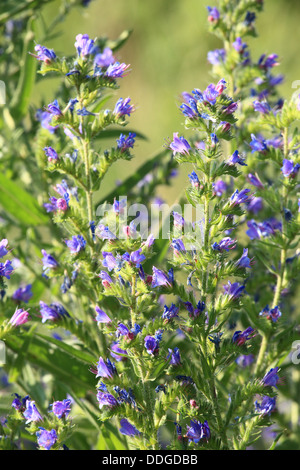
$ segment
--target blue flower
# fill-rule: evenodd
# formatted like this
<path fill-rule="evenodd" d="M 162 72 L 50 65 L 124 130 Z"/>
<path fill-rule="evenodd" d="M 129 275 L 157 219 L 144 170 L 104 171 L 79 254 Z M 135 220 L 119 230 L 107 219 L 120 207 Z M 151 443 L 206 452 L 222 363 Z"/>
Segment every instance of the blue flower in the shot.
<path fill-rule="evenodd" d="M 45 151 L 45 155 L 48 157 L 48 161 L 51 162 L 53 159 L 54 161 L 58 160 L 58 155 L 56 151 L 51 147 L 45 147 L 43 150 Z"/>
<path fill-rule="evenodd" d="M 168 348 L 169 355 L 168 353 L 167 359 L 171 358 L 170 361 L 170 365 L 176 366 L 181 364 L 181 359 L 180 352 L 178 347 L 175 347 L 174 350 Z"/>
<path fill-rule="evenodd" d="M 265 375 L 262 380 L 263 385 L 268 386 L 273 386 L 276 388 L 277 388 L 277 384 L 279 380 L 279 377 L 277 373 L 279 371 L 279 367 L 274 367 L 276 368 L 271 368 Z"/>
<path fill-rule="evenodd" d="M 248 194 L 250 191 L 250 189 L 244 189 L 240 191 L 238 190 L 237 190 L 233 193 L 230 199 L 230 204 L 233 206 L 239 205 L 239 204 L 248 202 L 250 200 L 250 196 L 248 196 Z"/>
<path fill-rule="evenodd" d="M 141 434 L 140 431 L 138 431 L 136 427 L 131 424 L 126 418 L 120 420 L 121 427 L 119 430 L 121 434 L 128 436 L 137 436 Z"/>
<path fill-rule="evenodd" d="M 264 186 L 257 176 L 250 173 L 246 176 L 246 177 L 249 182 L 250 183 L 254 186 L 258 188 L 259 189 L 264 189 Z"/>
<path fill-rule="evenodd" d="M 12 298 L 13 300 L 18 301 L 22 301 L 26 303 L 32 298 L 33 294 L 32 289 L 31 291 L 32 286 L 30 283 L 29 285 L 22 287 L 20 287 L 13 293 Z"/>
<path fill-rule="evenodd" d="M 300 164 L 293 164 L 295 163 L 291 160 L 285 159 L 283 161 L 283 165 L 281 169 L 282 172 L 285 177 L 294 178 L 297 174 L 300 168 Z"/>
<path fill-rule="evenodd" d="M 97 314 L 97 315 L 95 319 L 98 323 L 110 323 L 111 321 L 111 320 L 106 313 L 97 306 L 95 306 L 95 310 Z"/>
<path fill-rule="evenodd" d="M 71 253 L 78 253 L 81 251 L 83 251 L 86 245 L 86 240 L 80 235 L 76 235 L 78 236 L 72 236 L 72 239 L 70 240 L 65 240 L 66 245 L 67 245 L 70 250 Z"/>
<path fill-rule="evenodd" d="M 225 182 L 223 180 L 219 179 L 212 185 L 214 193 L 216 196 L 221 197 L 224 192 L 226 192 L 227 188 L 227 186 Z"/>
<path fill-rule="evenodd" d="M 245 286 L 238 283 L 239 282 L 232 283 L 229 281 L 228 280 L 228 284 L 223 286 L 224 290 L 224 293 L 228 295 L 234 299 L 238 299 L 242 294 L 245 288 Z"/>
<path fill-rule="evenodd" d="M 43 255 L 42 261 L 43 265 L 43 269 L 45 269 L 49 268 L 53 269 L 59 266 L 59 264 L 53 256 L 49 254 L 43 249 L 41 251 Z"/>
<path fill-rule="evenodd" d="M 184 154 L 188 154 L 191 148 L 191 147 L 187 140 L 182 136 L 178 137 L 178 132 L 174 132 L 176 133 L 173 133 L 173 140 L 170 144 L 170 148 L 173 152 L 173 155 L 176 155 L 178 153 L 182 155 Z"/>
<path fill-rule="evenodd" d="M 34 401 L 28 399 L 26 402 L 26 408 L 23 414 L 23 415 L 26 420 L 26 424 L 31 423 L 29 422 L 34 422 L 42 420 L 42 417 L 37 408 Z"/>
<path fill-rule="evenodd" d="M 226 237 L 219 242 L 220 243 L 214 242 L 214 244 L 212 246 L 213 249 L 217 251 L 222 251 L 224 250 L 228 252 L 230 250 L 235 248 L 236 244 L 236 240 L 234 240 L 229 237 Z"/>
<path fill-rule="evenodd" d="M 36 55 L 32 54 L 37 60 L 42 61 L 47 64 L 50 64 L 54 59 L 55 61 L 56 56 L 55 52 L 51 49 L 49 49 L 44 46 L 38 44 L 35 46 L 35 50 L 37 53 Z"/>
<path fill-rule="evenodd" d="M 240 259 L 236 261 L 236 266 L 244 268 L 251 268 L 252 258 L 251 260 L 248 256 L 248 248 L 244 248 L 243 250 L 243 254 Z"/>
<path fill-rule="evenodd" d="M 122 133 L 117 141 L 117 144 L 118 148 L 122 151 L 124 151 L 130 148 L 133 148 L 135 141 L 136 133 L 131 133 L 131 131 L 127 137 L 123 134 Z"/>
<path fill-rule="evenodd" d="M 192 171 L 192 173 L 188 175 L 190 181 L 193 187 L 198 188 L 200 186 L 200 182 L 198 176 L 195 171 Z"/>
<path fill-rule="evenodd" d="M 276 406 L 276 397 L 263 396 L 261 403 L 259 403 L 256 399 L 255 404 L 255 411 L 264 416 L 270 415 L 274 410 Z"/>
<path fill-rule="evenodd" d="M 8 250 L 6 249 L 8 242 L 8 240 L 6 239 L 2 239 L 0 243 L 0 258 L 1 258 L 7 255 L 8 254 Z"/>
<path fill-rule="evenodd" d="M 210 84 L 203 93 L 203 98 L 204 102 L 214 105 L 216 102 L 217 97 L 219 96 L 219 92 L 214 84 Z"/>
<path fill-rule="evenodd" d="M 117 373 L 114 363 L 112 363 L 108 358 L 106 362 L 105 362 L 101 356 L 97 364 L 97 373 L 96 377 L 111 378 Z"/>
<path fill-rule="evenodd" d="M 94 40 L 90 39 L 88 35 L 86 34 L 79 34 L 76 36 L 76 40 L 74 46 L 75 46 L 77 50 L 78 56 L 84 59 L 85 59 L 91 54 L 95 51 L 95 47 Z"/>
<path fill-rule="evenodd" d="M 161 286 L 168 287 L 171 285 L 170 279 L 169 278 L 165 273 L 154 266 L 153 267 L 152 284 L 152 287 L 157 287 Z"/>
<path fill-rule="evenodd" d="M 257 100 L 253 102 L 253 104 L 254 110 L 260 113 L 265 114 L 269 113 L 271 109 L 270 105 L 266 102 L 257 101 Z"/>
<path fill-rule="evenodd" d="M 42 301 L 39 302 L 40 306 L 40 311 L 42 318 L 42 323 L 44 323 L 48 320 L 53 321 L 57 321 L 61 319 L 66 316 L 67 317 L 71 316 L 68 313 L 61 304 L 55 303 L 55 302 L 49 305 Z"/>
<path fill-rule="evenodd" d="M 116 78 L 122 78 L 130 66 L 131 65 L 127 65 L 124 63 L 115 62 L 115 63 L 109 65 L 105 73 L 105 76 L 115 79 Z"/>
<path fill-rule="evenodd" d="M 193 443 L 197 443 L 202 439 L 203 439 L 207 441 L 210 437 L 211 433 L 210 434 L 210 429 L 207 421 L 204 421 L 203 425 L 200 421 L 195 420 L 191 420 L 190 422 L 190 426 L 187 426 L 187 429 L 186 436 L 189 440 L 195 442 Z"/>
<path fill-rule="evenodd" d="M 94 59 L 94 64 L 98 67 L 102 67 L 100 68 L 107 67 L 115 62 L 115 61 L 112 50 L 108 47 L 107 47 L 105 48 L 104 48 L 103 52 L 97 54 Z"/>
<path fill-rule="evenodd" d="M 55 429 L 53 429 L 49 431 L 41 427 L 40 426 L 40 431 L 36 432 L 37 437 L 37 441 L 40 447 L 41 447 L 47 450 L 50 450 L 52 446 L 56 443 L 57 439 L 57 434 Z"/>
<path fill-rule="evenodd" d="M 130 115 L 134 110 L 134 106 L 130 104 L 130 99 L 129 97 L 125 99 L 121 98 L 119 98 L 116 104 L 113 112 L 116 116 L 117 117 L 125 116 L 126 115 L 130 116 Z"/>
<path fill-rule="evenodd" d="M 211 22 L 216 22 L 218 21 L 220 17 L 220 13 L 218 9 L 215 7 L 213 7 L 207 6 L 208 14 L 208 21 Z"/>
<path fill-rule="evenodd" d="M 145 346 L 145 347 L 148 353 L 149 354 L 153 355 L 157 354 L 159 347 L 159 342 L 155 337 L 148 335 L 144 338 Z"/>
<path fill-rule="evenodd" d="M 97 400 L 99 404 L 99 406 L 100 410 L 103 406 L 108 406 L 109 408 L 113 408 L 116 406 L 118 406 L 118 402 L 115 397 L 111 394 L 103 392 L 100 389 L 97 393 Z"/>
<path fill-rule="evenodd" d="M 162 315 L 162 318 L 165 320 L 169 320 L 175 317 L 178 317 L 179 308 L 174 304 L 173 305 L 173 302 L 169 308 L 166 304 L 164 307 L 164 311 Z"/>
<path fill-rule="evenodd" d="M 278 306 L 276 306 L 273 308 L 269 309 L 269 308 L 268 304 L 259 314 L 261 316 L 265 317 L 269 320 L 274 321 L 272 322 L 277 322 L 280 317 L 282 316 L 282 314 Z"/>
<path fill-rule="evenodd" d="M 250 339 L 255 335 L 255 331 L 252 327 L 248 327 L 247 329 L 242 332 L 243 331 L 237 331 L 233 334 L 232 341 L 233 342 L 237 344 L 239 346 L 243 345 L 244 343 Z"/>
<path fill-rule="evenodd" d="M 215 49 L 217 50 L 209 51 L 207 55 L 207 60 L 213 65 L 218 65 L 225 61 L 226 55 L 225 49 Z"/>
<path fill-rule="evenodd" d="M 237 149 L 227 161 L 227 164 L 230 165 L 235 165 L 236 163 L 242 166 L 247 166 L 247 165 L 244 161 L 244 160 L 239 154 L 238 150 Z"/>
<path fill-rule="evenodd" d="M 11 262 L 10 260 L 6 260 L 5 263 L 0 263 L 0 276 L 7 278 L 5 279 L 10 279 L 10 276 L 13 271 L 13 267 Z"/>
<path fill-rule="evenodd" d="M 64 417 L 67 417 L 71 410 L 71 399 L 65 399 L 62 401 L 56 401 L 54 402 L 50 405 L 51 411 L 56 416 L 60 419 Z"/>

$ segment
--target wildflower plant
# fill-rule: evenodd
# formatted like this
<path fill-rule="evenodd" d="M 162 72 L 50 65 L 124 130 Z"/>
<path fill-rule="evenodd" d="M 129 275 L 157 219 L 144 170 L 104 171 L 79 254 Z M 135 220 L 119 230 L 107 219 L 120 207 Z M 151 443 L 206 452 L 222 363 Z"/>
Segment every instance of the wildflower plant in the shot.
<path fill-rule="evenodd" d="M 38 215 L 48 219 L 49 238 L 34 237 L 39 258 L 38 286 L 47 286 L 38 297 L 29 284 L 18 286 L 6 306 L 17 305 L 8 318 L 7 309 L 0 327 L 0 339 L 7 345 L 9 361 L 6 368 L 22 390 L 29 387 L 25 398 L 14 391 L 10 414 L 0 428 L 2 449 L 14 446 L 24 429 L 34 436 L 37 448 L 53 450 L 78 446 L 76 435 L 89 426 L 92 430 L 84 439 L 83 446 L 101 449 L 184 450 L 245 450 L 261 437 L 262 431 L 275 423 L 277 433 L 271 448 L 286 440 L 289 434 L 298 439 L 296 403 L 297 389 L 288 385 L 298 377 L 289 358 L 293 342 L 297 337 L 297 318 L 293 308 L 299 275 L 299 186 L 297 179 L 300 167 L 297 122 L 300 117 L 300 98 L 287 101 L 279 97 L 277 89 L 283 78 L 272 73 L 279 60 L 276 54 L 251 58 L 247 37 L 256 35 L 255 18 L 264 9 L 262 0 L 220 0 L 219 5 L 207 7 L 209 29 L 222 42 L 217 50 L 208 52 L 214 81 L 205 87 L 183 92 L 179 108 L 186 133 L 175 131 L 166 148 L 138 170 L 138 177 L 130 177 L 104 199 L 99 197 L 106 174 L 116 161 L 132 159 L 139 133 L 126 127 L 136 107 L 129 97 L 115 99 L 115 93 L 132 67 L 120 61 L 117 52 L 128 34 L 114 41 L 78 33 L 74 42 L 74 55 L 62 58 L 43 44 L 36 44 L 29 54 L 44 80 L 50 75 L 61 78 L 62 91 L 38 111 L 39 126 L 36 130 L 36 160 L 42 174 L 43 190 Z M 182 205 L 171 213 L 167 236 L 149 231 L 149 210 L 155 199 L 157 186 L 170 183 L 178 167 L 187 168 L 185 195 Z M 7 238 L 0 242 L 0 286 L 4 296 L 13 270 Z M 50 380 L 49 374 L 54 382 L 50 388 L 54 401 L 38 386 L 29 388 L 33 382 Z M 278 406 L 285 396 L 289 399 L 290 412 L 281 412 Z M 189 205 L 197 219 L 190 220 L 183 209 L 184 203 Z M 73 418 L 73 407 L 84 415 L 84 420 Z M 112 135 L 114 142 L 110 147 L 101 144 Z M 139 214 L 128 211 L 134 203 Z"/>

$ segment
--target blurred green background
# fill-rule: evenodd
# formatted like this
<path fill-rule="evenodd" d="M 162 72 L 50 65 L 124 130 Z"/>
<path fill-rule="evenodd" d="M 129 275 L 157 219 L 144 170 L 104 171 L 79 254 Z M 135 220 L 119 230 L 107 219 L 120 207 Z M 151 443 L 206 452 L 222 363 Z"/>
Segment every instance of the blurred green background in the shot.
<path fill-rule="evenodd" d="M 131 73 L 121 81 L 121 87 L 114 98 L 130 96 L 137 109 L 130 119 L 130 127 L 146 135 L 148 140 L 136 142 L 135 157 L 131 162 L 116 164 L 111 170 L 103 191 L 109 191 L 116 180 L 125 178 L 155 152 L 163 148 L 172 137 L 173 132 L 185 133 L 182 116 L 178 109 L 181 91 L 190 91 L 196 87 L 205 88 L 212 79 L 210 75 L 210 65 L 207 61 L 207 51 L 221 47 L 220 41 L 207 31 L 207 5 L 214 6 L 214 2 L 203 0 L 92 0 L 87 8 L 76 8 L 67 16 L 67 20 L 56 28 L 61 34 L 55 39 L 44 45 L 54 48 L 57 54 L 74 54 L 75 35 L 86 32 L 91 38 L 103 36 L 115 39 L 125 30 L 132 29 L 132 34 L 126 44 L 118 53 L 118 60 L 131 65 Z M 278 53 L 281 64 L 275 72 L 285 74 L 285 80 L 279 89 L 283 96 L 287 98 L 295 91 L 292 87 L 294 81 L 300 80 L 299 46 L 300 42 L 300 0 L 265 0 L 264 12 L 259 15 L 256 22 L 259 37 L 248 39 L 252 58 L 255 62 L 263 54 Z M 182 174 L 174 182 L 171 188 L 161 188 L 161 196 L 169 202 L 173 202 L 179 191 L 178 185 L 182 186 L 187 179 L 186 174 Z M 56 85 L 55 80 L 47 82 L 47 86 L 43 80 L 38 85 L 36 95 L 37 100 L 41 95 L 47 100 L 53 100 L 52 91 Z M 48 24 L 56 15 L 60 2 L 56 1 L 44 8 L 44 20 Z"/>

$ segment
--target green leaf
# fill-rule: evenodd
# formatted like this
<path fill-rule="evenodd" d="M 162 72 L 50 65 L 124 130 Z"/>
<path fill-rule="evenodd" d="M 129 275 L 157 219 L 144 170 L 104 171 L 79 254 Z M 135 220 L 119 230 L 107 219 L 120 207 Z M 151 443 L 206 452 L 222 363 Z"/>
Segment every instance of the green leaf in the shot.
<path fill-rule="evenodd" d="M 27 114 L 28 108 L 31 101 L 31 97 L 35 82 L 36 76 L 37 60 L 28 53 L 33 51 L 35 45 L 33 28 L 34 30 L 34 21 L 33 19 L 29 21 L 28 30 L 24 38 L 24 42 L 22 58 L 21 60 L 23 64 L 21 71 L 17 88 L 14 94 L 13 99 L 10 105 L 11 116 L 17 121 L 22 118 Z"/>
<path fill-rule="evenodd" d="M 1 173 L 0 176 L 0 204 L 5 212 L 6 212 L 14 218 L 21 224 L 26 226 L 33 225 L 41 225 L 46 224 L 49 220 L 47 216 L 37 203 L 36 199 L 20 186 L 20 184 L 13 181 Z"/>
<path fill-rule="evenodd" d="M 90 390 L 94 388 L 95 384 L 95 380 L 93 375 L 89 370 L 91 365 L 85 360 L 81 360 L 78 356 L 76 357 L 61 344 L 57 344 L 53 341 L 49 342 L 49 338 L 45 338 L 36 336 L 32 336 L 29 341 L 29 333 L 25 333 L 21 336 L 10 336 L 5 339 L 6 347 L 18 354 L 26 347 L 26 359 L 29 363 L 34 364 L 44 370 L 53 375 L 57 381 L 69 384 L 71 391 L 79 396 L 84 396 Z"/>

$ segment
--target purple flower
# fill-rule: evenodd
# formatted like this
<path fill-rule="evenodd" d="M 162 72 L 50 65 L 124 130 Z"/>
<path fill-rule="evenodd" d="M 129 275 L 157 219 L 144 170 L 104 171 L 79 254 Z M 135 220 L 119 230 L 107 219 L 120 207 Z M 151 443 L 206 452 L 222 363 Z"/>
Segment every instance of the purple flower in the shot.
<path fill-rule="evenodd" d="M 23 398 L 19 395 L 16 393 L 15 392 L 15 397 L 13 401 L 12 402 L 11 406 L 17 410 L 17 411 L 22 412 L 25 410 L 27 400 L 29 400 L 29 396 L 27 396 Z"/>
<path fill-rule="evenodd" d="M 236 264 L 238 267 L 247 268 L 251 268 L 252 261 L 253 260 L 248 257 L 248 248 L 244 248 L 243 250 L 243 254 L 240 259 L 236 262 Z"/>
<path fill-rule="evenodd" d="M 223 93 L 227 87 L 227 83 L 226 83 L 225 79 L 220 79 L 216 86 L 216 90 L 218 91 L 219 95 Z"/>
<path fill-rule="evenodd" d="M 100 410 L 103 406 L 108 406 L 109 408 L 113 408 L 116 406 L 118 406 L 118 403 L 115 397 L 111 394 L 99 390 L 97 393 L 97 400 L 99 404 L 99 406 Z"/>
<path fill-rule="evenodd" d="M 210 22 L 214 22 L 218 21 L 220 17 L 220 13 L 218 9 L 216 7 L 212 7 L 208 6 L 207 8 L 209 16 L 208 17 L 208 21 Z"/>
<path fill-rule="evenodd" d="M 131 424 L 126 418 L 120 420 L 121 427 L 119 430 L 121 434 L 128 436 L 137 436 L 141 434 L 140 431 L 138 431 L 136 427 Z"/>
<path fill-rule="evenodd" d="M 171 357 L 170 361 L 170 365 L 176 366 L 181 364 L 181 360 L 179 348 L 177 347 L 175 347 L 174 350 L 168 348 L 169 355 L 168 353 L 167 359 L 169 359 Z"/>
<path fill-rule="evenodd" d="M 227 187 L 226 183 L 223 180 L 219 179 L 212 185 L 213 187 L 214 194 L 219 197 L 221 197 L 224 192 L 226 191 Z"/>
<path fill-rule="evenodd" d="M 171 243 L 172 246 L 176 253 L 177 252 L 185 252 L 186 250 L 183 241 L 180 239 L 173 239 Z"/>
<path fill-rule="evenodd" d="M 174 304 L 172 303 L 170 307 L 167 307 L 167 305 L 164 306 L 164 311 L 162 315 L 162 318 L 167 321 L 173 318 L 178 317 L 179 308 Z"/>
<path fill-rule="evenodd" d="M 10 260 L 6 260 L 5 263 L 0 263 L 0 276 L 7 278 L 5 279 L 10 279 L 10 276 L 13 271 L 13 267 L 11 262 Z"/>
<path fill-rule="evenodd" d="M 103 51 L 102 53 L 99 53 L 95 56 L 94 63 L 97 67 L 107 67 L 115 62 L 115 61 L 112 50 L 110 48 L 106 47 Z"/>
<path fill-rule="evenodd" d="M 249 182 L 251 184 L 259 189 L 264 189 L 264 185 L 261 182 L 257 176 L 250 173 L 247 175 L 247 179 Z"/>
<path fill-rule="evenodd" d="M 28 311 L 26 311 L 22 309 L 17 309 L 11 318 L 9 322 L 9 324 L 10 324 L 15 327 L 20 326 L 28 322 L 28 318 L 29 314 Z"/>
<path fill-rule="evenodd" d="M 233 166 L 232 165 L 238 164 L 242 166 L 247 166 L 247 165 L 244 161 L 244 160 L 239 154 L 238 150 L 237 149 L 227 161 L 227 165 Z"/>
<path fill-rule="evenodd" d="M 114 270 L 113 269 L 118 267 L 120 263 L 114 256 L 112 253 L 108 252 L 102 252 L 102 253 L 104 260 L 102 261 L 102 265 L 108 269 L 110 271 Z"/>
<path fill-rule="evenodd" d="M 239 204 L 248 202 L 250 200 L 250 196 L 248 194 L 250 191 L 250 189 L 244 189 L 240 191 L 238 190 L 237 190 L 233 193 L 230 199 L 232 207 L 233 206 L 239 205 Z"/>
<path fill-rule="evenodd" d="M 178 153 L 182 155 L 184 154 L 188 154 L 191 148 L 191 147 L 187 140 L 182 136 L 178 137 L 178 132 L 174 132 L 176 133 L 173 133 L 173 140 L 170 144 L 170 148 L 173 152 L 173 155 L 176 155 Z"/>
<path fill-rule="evenodd" d="M 264 152 L 268 150 L 268 148 L 265 140 L 261 137 L 257 138 L 254 134 L 250 134 L 252 139 L 250 143 L 250 146 L 252 150 L 252 154 L 253 153 L 256 151 L 260 152 Z"/>
<path fill-rule="evenodd" d="M 119 98 L 116 104 L 113 112 L 116 116 L 117 117 L 125 116 L 126 115 L 130 116 L 130 115 L 134 110 L 134 106 L 130 104 L 130 99 L 129 97 L 125 99 L 121 98 Z"/>
<path fill-rule="evenodd" d="M 116 370 L 114 363 L 112 363 L 108 358 L 106 362 L 105 362 L 101 356 L 97 364 L 97 373 L 96 377 L 111 378 L 117 373 Z"/>
<path fill-rule="evenodd" d="M 52 120 L 52 115 L 50 114 L 46 111 L 38 110 L 36 114 L 36 120 L 37 118 L 40 122 L 42 127 L 47 130 L 52 134 L 53 134 L 58 127 L 59 126 L 54 126 L 50 124 Z"/>
<path fill-rule="evenodd" d="M 195 171 L 192 171 L 192 173 L 188 175 L 190 181 L 193 187 L 198 188 L 200 186 L 200 182 L 198 176 Z"/>
<path fill-rule="evenodd" d="M 94 40 L 90 39 L 88 35 L 86 34 L 79 34 L 76 36 L 76 40 L 74 45 L 77 50 L 78 56 L 84 59 L 85 59 L 91 54 L 95 51 L 95 47 Z"/>
<path fill-rule="evenodd" d="M 48 103 L 47 110 L 50 114 L 52 119 L 52 116 L 61 116 L 62 114 L 62 113 L 59 106 L 58 101 L 55 99 L 54 101 L 49 104 Z"/>
<path fill-rule="evenodd" d="M 260 197 L 254 197 L 248 202 L 250 203 L 246 203 L 248 211 L 253 213 L 256 214 L 262 210 L 263 208 L 263 199 Z"/>
<path fill-rule="evenodd" d="M 31 423 L 29 422 L 34 422 L 42 420 L 42 417 L 37 408 L 35 404 L 35 401 L 29 400 L 27 400 L 26 403 L 26 408 L 23 414 L 23 415 L 26 420 L 26 424 Z"/>
<path fill-rule="evenodd" d="M 124 151 L 130 148 L 133 148 L 135 141 L 136 133 L 131 133 L 131 131 L 127 137 L 123 134 L 122 133 L 117 141 L 117 144 L 118 148 L 122 151 Z"/>
<path fill-rule="evenodd" d="M 277 62 L 278 56 L 277 54 L 270 54 L 270 55 L 266 57 L 266 56 L 264 53 L 259 59 L 258 64 L 260 68 L 269 69 L 267 68 L 272 68 L 275 66 L 279 65 L 278 60 Z"/>
<path fill-rule="evenodd" d="M 157 268 L 154 265 L 153 267 L 152 284 L 151 284 L 153 288 L 156 287 L 163 286 L 168 287 L 171 285 L 169 277 L 162 271 Z"/>
<path fill-rule="evenodd" d="M 68 313 L 61 304 L 55 303 L 48 305 L 45 302 L 41 301 L 39 302 L 40 306 L 40 311 L 42 318 L 42 323 L 44 323 L 48 320 L 52 321 L 54 322 L 59 320 L 65 316 L 69 317 Z"/>
<path fill-rule="evenodd" d="M 127 253 L 126 252 L 124 256 L 123 254 L 124 259 L 130 263 L 135 265 L 138 268 L 140 268 L 142 262 L 146 260 L 146 259 L 145 255 L 141 253 L 142 249 L 143 248 L 139 248 L 139 249 L 133 252 L 130 255 Z"/>
<path fill-rule="evenodd" d="M 112 343 L 110 347 L 111 349 L 110 355 L 117 361 L 123 361 L 127 359 L 127 351 L 120 348 L 119 345 L 119 341 L 116 341 Z"/>
<path fill-rule="evenodd" d="M 111 321 L 111 320 L 106 313 L 97 306 L 95 306 L 95 310 L 97 314 L 96 318 L 95 318 L 98 323 L 110 323 Z"/>
<path fill-rule="evenodd" d="M 159 342 L 155 337 L 148 335 L 144 338 L 145 346 L 145 347 L 148 353 L 152 355 L 157 354 L 159 347 Z"/>
<path fill-rule="evenodd" d="M 210 104 L 213 105 L 216 103 L 216 100 L 219 95 L 219 93 L 214 84 L 210 84 L 203 93 L 203 99 L 205 102 Z"/>
<path fill-rule="evenodd" d="M 50 64 L 56 57 L 56 55 L 52 49 L 49 49 L 44 46 L 37 44 L 34 49 L 38 53 L 35 55 L 36 54 L 32 54 L 37 60 L 42 61 L 47 64 Z"/>
<path fill-rule="evenodd" d="M 272 411 L 274 411 L 276 404 L 276 397 L 263 396 L 261 403 L 260 403 L 257 401 L 255 401 L 255 411 L 264 416 L 270 415 Z"/>
<path fill-rule="evenodd" d="M 84 249 L 86 245 L 86 240 L 80 235 L 76 235 L 78 236 L 72 236 L 72 239 L 70 240 L 65 240 L 66 245 L 67 245 L 70 250 L 71 253 L 77 253 L 83 250 L 85 250 Z"/>
<path fill-rule="evenodd" d="M 105 73 L 105 76 L 115 79 L 116 78 L 122 78 L 130 66 L 131 65 L 127 65 L 124 63 L 115 62 L 115 63 L 109 65 Z"/>
<path fill-rule="evenodd" d="M 274 367 L 276 368 L 271 368 L 265 375 L 262 380 L 263 385 L 268 386 L 273 386 L 276 388 L 277 388 L 277 384 L 279 380 L 279 375 L 278 377 L 277 373 L 279 369 L 278 367 Z"/>
<path fill-rule="evenodd" d="M 200 421 L 195 420 L 191 420 L 190 422 L 190 426 L 187 426 L 187 429 L 186 436 L 189 440 L 195 442 L 193 443 L 197 443 L 202 439 L 203 439 L 207 441 L 210 437 L 211 433 L 210 434 L 210 429 L 207 421 L 204 421 L 203 425 Z"/>
<path fill-rule="evenodd" d="M 243 367 L 247 367 L 253 363 L 254 361 L 254 355 L 252 354 L 248 355 L 242 355 L 237 358 L 235 362 L 240 366 Z"/>
<path fill-rule="evenodd" d="M 228 280 L 228 284 L 223 286 L 225 295 L 228 295 L 234 299 L 238 299 L 242 294 L 245 288 L 245 286 L 238 283 L 239 282 L 232 283 L 229 281 Z"/>
<path fill-rule="evenodd" d="M 233 102 L 223 110 L 223 113 L 227 115 L 233 114 L 238 108 L 238 104 L 237 102 Z"/>
<path fill-rule="evenodd" d="M 212 65 L 218 65 L 225 61 L 226 55 L 225 49 L 215 49 L 217 50 L 210 51 L 208 52 L 207 57 L 208 62 Z"/>
<path fill-rule="evenodd" d="M 0 258 L 1 258 L 7 255 L 8 251 L 6 248 L 7 244 L 8 244 L 8 240 L 6 239 L 2 239 L 0 243 Z"/>
<path fill-rule="evenodd" d="M 281 169 L 282 172 L 285 177 L 287 177 L 294 178 L 297 174 L 300 168 L 300 164 L 298 164 L 298 163 L 294 165 L 294 163 L 292 160 L 284 159 L 283 161 L 283 165 Z"/>
<path fill-rule="evenodd" d="M 282 315 L 282 314 L 278 306 L 273 307 L 275 308 L 269 309 L 269 308 L 268 304 L 259 314 L 261 316 L 265 317 L 269 320 L 274 321 L 272 322 L 277 322 L 277 321 Z"/>
<path fill-rule="evenodd" d="M 52 446 L 56 443 L 57 439 L 57 434 L 55 429 L 53 429 L 49 431 L 41 427 L 40 426 L 40 431 L 36 432 L 37 437 L 37 441 L 40 447 L 41 447 L 47 450 L 50 450 Z"/>
<path fill-rule="evenodd" d="M 243 42 L 241 37 L 238 37 L 232 44 L 232 45 L 237 52 L 242 53 L 244 52 L 247 47 L 248 47 L 246 43 Z"/>
<path fill-rule="evenodd" d="M 53 402 L 50 406 L 51 408 L 51 412 L 60 419 L 64 417 L 64 418 L 67 417 L 71 410 L 71 399 L 65 399 L 62 401 L 57 401 Z"/>
<path fill-rule="evenodd" d="M 234 240 L 229 237 L 226 237 L 219 242 L 220 243 L 215 242 L 212 246 L 213 249 L 217 251 L 222 251 L 224 250 L 228 252 L 230 249 L 234 249 L 236 245 L 236 240 Z"/>
<path fill-rule="evenodd" d="M 269 113 L 271 109 L 270 105 L 266 102 L 262 102 L 257 100 L 253 102 L 253 104 L 254 110 L 260 113 L 265 114 Z"/>
<path fill-rule="evenodd" d="M 41 251 L 43 255 L 42 261 L 43 265 L 43 269 L 45 269 L 49 268 L 53 269 L 59 266 L 58 262 L 57 262 L 53 256 L 49 254 L 43 249 Z"/>
<path fill-rule="evenodd" d="M 247 340 L 251 339 L 255 335 L 255 331 L 252 327 L 248 327 L 247 329 L 242 332 L 243 331 L 237 331 L 233 334 L 232 341 L 233 342 L 237 344 L 239 346 L 243 345 Z"/>
<path fill-rule="evenodd" d="M 48 157 L 48 161 L 51 162 L 53 159 L 54 161 L 58 160 L 58 156 L 56 151 L 51 147 L 46 147 L 42 150 L 44 150 L 47 157 Z"/>
<path fill-rule="evenodd" d="M 99 275 L 99 276 L 102 280 L 102 283 L 104 287 L 110 287 L 110 283 L 111 285 L 113 282 L 113 281 L 109 275 L 104 271 L 101 271 Z"/>

